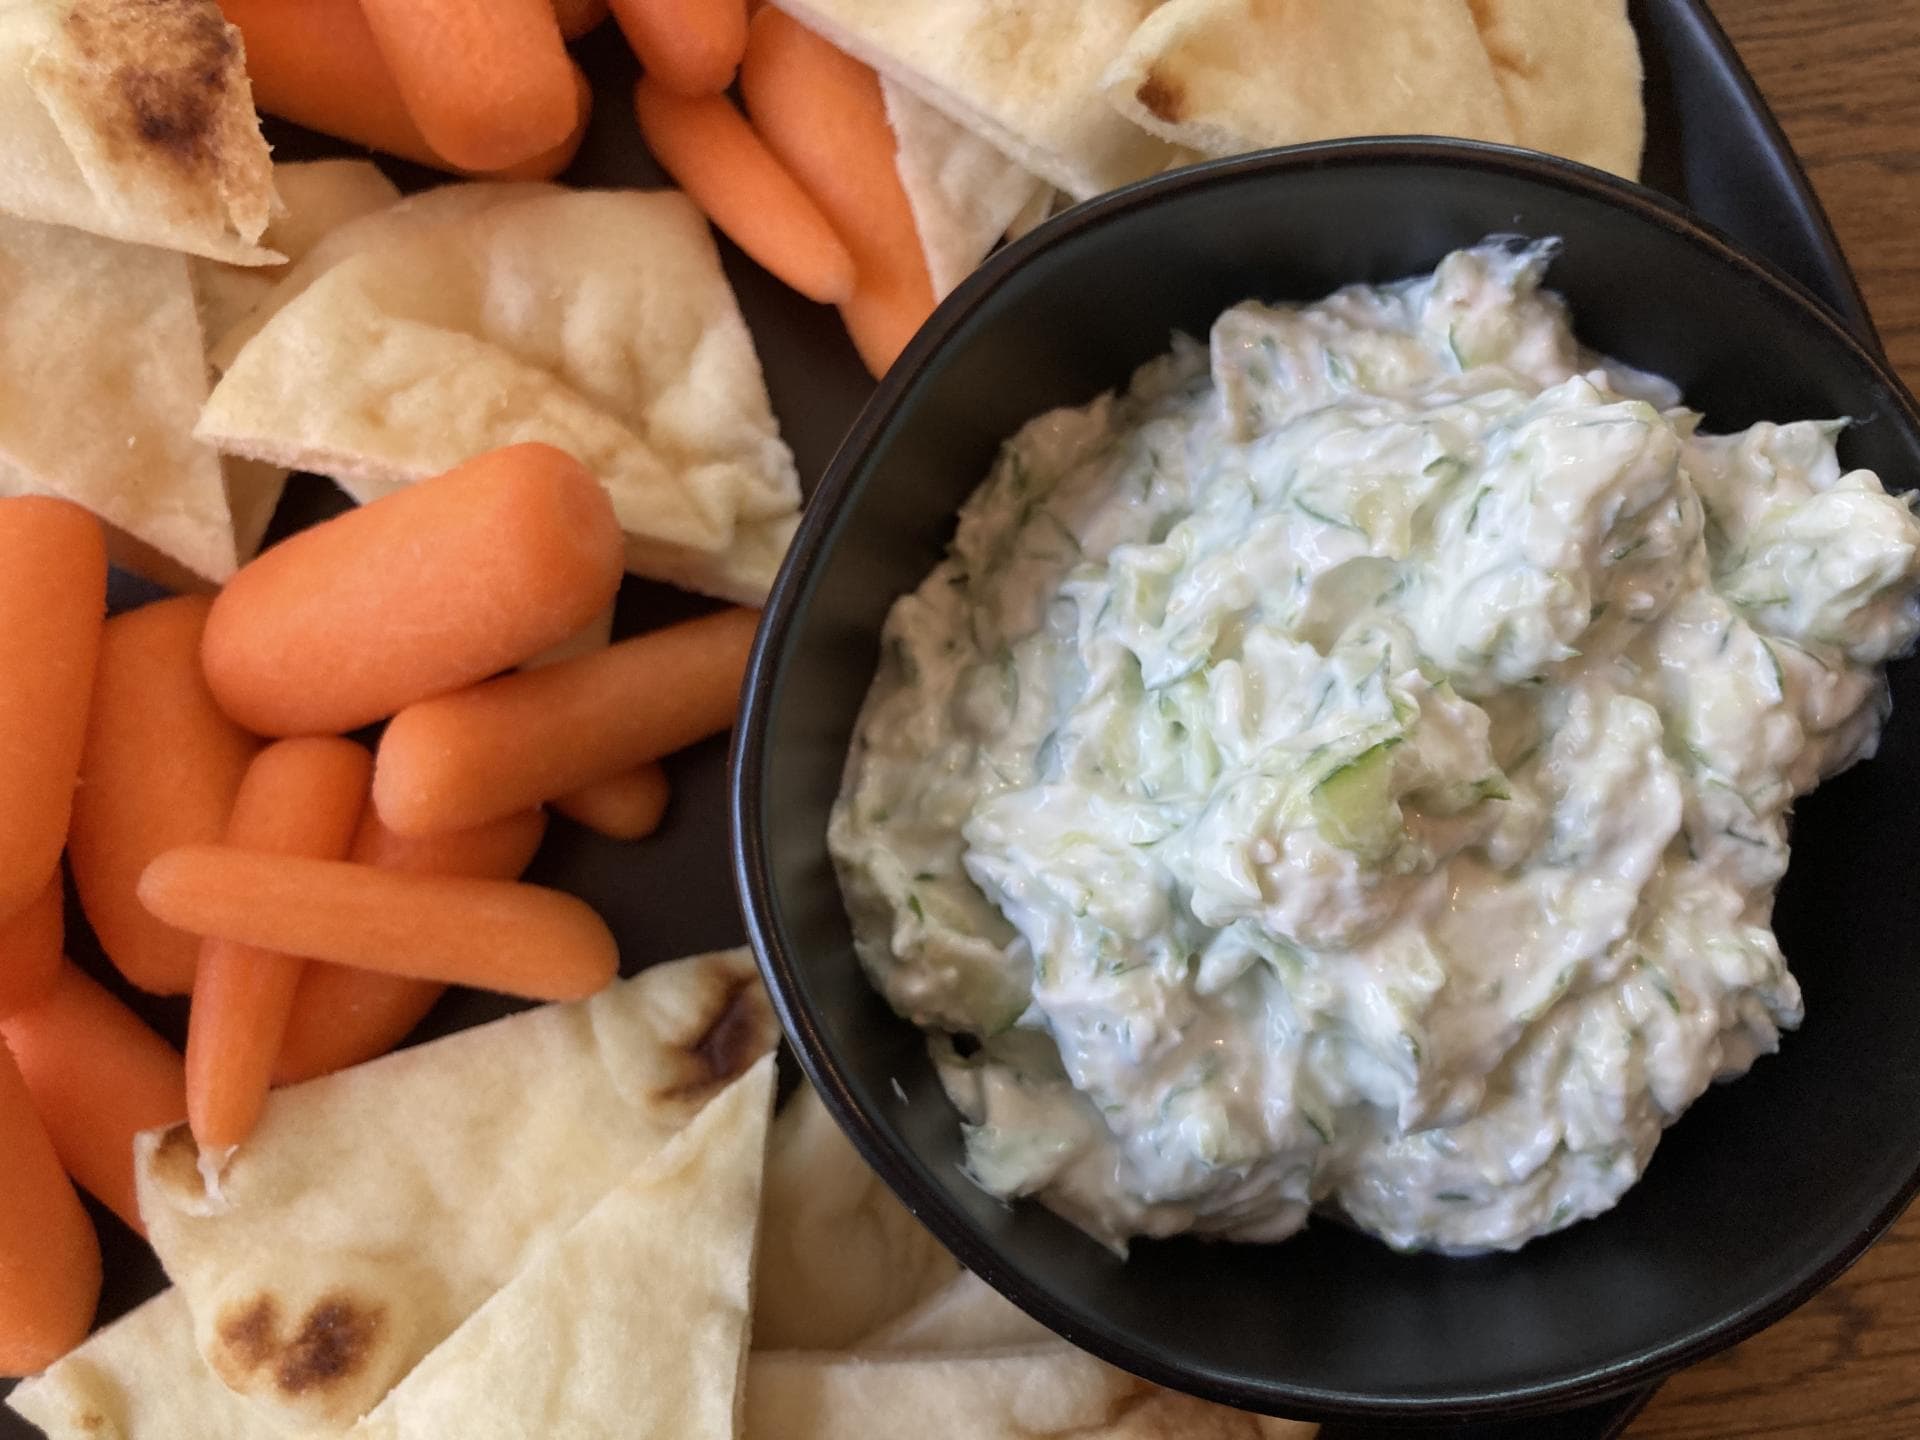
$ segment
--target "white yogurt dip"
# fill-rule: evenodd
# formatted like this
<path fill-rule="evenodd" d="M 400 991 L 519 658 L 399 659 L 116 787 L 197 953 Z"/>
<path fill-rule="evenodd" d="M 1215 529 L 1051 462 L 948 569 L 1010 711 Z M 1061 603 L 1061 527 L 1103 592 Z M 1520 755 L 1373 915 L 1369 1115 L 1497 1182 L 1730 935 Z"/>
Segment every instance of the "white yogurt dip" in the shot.
<path fill-rule="evenodd" d="M 1879 665 L 1915 640 L 1920 524 L 1871 472 L 1840 470 L 1834 421 L 1800 421 L 1709 437 L 1666 382 L 1581 350 L 1560 299 L 1539 287 L 1552 247 L 1490 244 L 1450 255 L 1432 275 L 1382 287 L 1351 287 L 1307 307 L 1243 304 L 1138 373 L 1127 393 L 1039 417 L 1013 438 L 963 512 L 949 558 L 893 608 L 829 833 L 863 967 L 896 1011 L 931 1032 L 978 1182 L 1000 1196 L 1035 1195 L 1107 1243 L 1184 1231 L 1278 1241 L 1327 1208 L 1399 1248 L 1506 1249 L 1609 1208 L 1641 1174 L 1663 1130 L 1713 1081 L 1742 1073 L 1801 1019 L 1801 1000 L 1769 925 L 1792 799 L 1874 750 L 1886 701 Z"/>

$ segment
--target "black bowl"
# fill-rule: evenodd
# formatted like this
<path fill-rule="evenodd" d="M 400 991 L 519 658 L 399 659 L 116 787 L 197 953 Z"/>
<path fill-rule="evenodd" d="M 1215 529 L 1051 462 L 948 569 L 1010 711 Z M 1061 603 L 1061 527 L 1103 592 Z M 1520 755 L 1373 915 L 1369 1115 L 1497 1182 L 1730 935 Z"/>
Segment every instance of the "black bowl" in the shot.
<path fill-rule="evenodd" d="M 1427 270 L 1447 251 L 1497 232 L 1564 239 L 1548 283 L 1566 295 L 1586 343 L 1675 380 L 1716 430 L 1800 417 L 1854 416 L 1841 456 L 1903 490 L 1920 479 L 1920 412 L 1887 367 L 1800 287 L 1650 192 L 1567 164 L 1491 147 L 1416 141 L 1356 141 L 1273 152 L 1179 171 L 1084 205 L 996 257 L 944 304 L 880 387 L 814 497 L 762 624 L 736 747 L 734 791 L 737 873 L 755 949 L 802 1064 L 868 1161 L 962 1262 L 1070 1341 L 1152 1380 L 1244 1408 L 1309 1417 L 1452 1418 L 1541 1412 L 1627 1389 L 1742 1338 L 1804 1300 L 1860 1254 L 1920 1185 L 1920 777 L 1920 695 L 1913 666 L 1895 666 L 1895 710 L 1878 758 L 1821 789 L 1799 812 L 1776 926 L 1806 995 L 1807 1022 L 1747 1077 L 1705 1096 L 1663 1141 L 1645 1178 L 1613 1212 L 1503 1257 L 1405 1256 L 1330 1222 L 1274 1247 L 1179 1241 L 1140 1244 L 1124 1263 L 1034 1203 L 1002 1206 L 962 1176 L 958 1127 L 917 1034 L 869 989 L 856 963 L 823 833 L 888 606 L 939 560 L 959 502 L 983 479 L 998 443 L 1038 411 L 1086 401 L 1241 299 L 1312 299 L 1347 281 L 1378 282 Z"/>

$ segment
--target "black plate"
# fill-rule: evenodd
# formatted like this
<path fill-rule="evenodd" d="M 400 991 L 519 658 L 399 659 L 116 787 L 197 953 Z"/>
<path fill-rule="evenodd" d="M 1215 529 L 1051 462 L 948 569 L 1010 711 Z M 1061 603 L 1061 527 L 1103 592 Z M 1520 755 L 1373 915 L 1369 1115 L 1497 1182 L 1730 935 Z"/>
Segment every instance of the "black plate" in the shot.
<path fill-rule="evenodd" d="M 1810 189 L 1754 87 L 1704 6 L 1693 0 L 1630 0 L 1646 63 L 1649 133 L 1645 179 L 1775 260 L 1864 334 L 1871 334 L 1859 293 Z M 725 746 L 715 741 L 669 761 L 675 801 L 660 835 L 638 846 L 615 846 L 557 819 L 531 877 L 563 885 L 597 905 L 621 936 L 624 970 L 743 939 L 727 863 Z M 722 241 L 723 257 L 758 345 L 776 409 L 810 491 L 873 389 L 832 312 L 795 296 Z M 583 185 L 651 185 L 665 182 L 638 139 L 626 100 L 635 69 L 616 33 L 607 26 L 574 48 L 597 88 L 593 126 L 567 181 Z M 107 1276 L 99 1320 L 113 1319 L 159 1290 L 165 1279 L 148 1248 L 105 1210 L 88 1202 L 101 1233 Z M 1454 1428 L 1456 1440 L 1596 1440 L 1619 1433 L 1650 1391 L 1511 1429 L 1487 1426 Z M 77 907 L 69 903 L 70 948 L 81 964 L 110 983 L 176 1043 L 184 1036 L 185 1003 L 133 995 L 111 975 Z M 698 601 L 631 580 L 621 595 L 621 633 L 647 628 L 704 608 Z M 513 1001 L 456 991 L 427 1018 L 416 1039 L 444 1034 L 517 1008 Z M 331 485 L 298 476 L 274 527 L 280 534 L 340 507 Z M 355 153 L 352 148 L 271 120 L 267 131 L 281 159 Z M 445 180 L 441 175 L 380 157 L 406 190 Z M 1327 1440 L 1373 1440 L 1393 1432 L 1378 1426 L 1329 1426 Z M 28 1440 L 39 1432 L 0 1407 L 0 1440 Z M 124 607 L 152 593 L 128 577 L 115 577 L 114 603 Z"/>

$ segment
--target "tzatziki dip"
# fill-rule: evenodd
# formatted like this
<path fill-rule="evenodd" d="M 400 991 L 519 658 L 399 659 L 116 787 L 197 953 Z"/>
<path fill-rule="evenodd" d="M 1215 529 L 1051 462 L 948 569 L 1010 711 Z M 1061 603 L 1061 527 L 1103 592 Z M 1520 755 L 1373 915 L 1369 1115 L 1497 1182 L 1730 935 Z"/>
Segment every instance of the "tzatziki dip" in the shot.
<path fill-rule="evenodd" d="M 1709 436 L 1670 384 L 1582 349 L 1544 276 L 1552 246 L 1491 243 L 1449 255 L 1431 275 L 1297 305 L 1242 304 L 1137 373 L 1126 392 L 1038 417 L 1012 438 L 963 510 L 948 558 L 892 609 L 829 832 L 861 965 L 898 1014 L 925 1028 L 964 1126 L 969 1172 L 993 1194 L 1039 1198 L 1105 1243 L 1190 1231 L 1248 1241 L 1281 1240 L 1322 1208 L 1400 1248 L 1464 1253 L 1512 1247 L 1608 1209 L 1643 1172 L 1661 1134 L 1711 1082 L 1741 1074 L 1802 1019 L 1801 996 L 1769 925 L 1793 799 L 1874 750 L 1887 702 L 1880 665 L 1916 638 L 1920 524 L 1870 471 L 1841 471 L 1836 420 L 1798 420 Z"/>

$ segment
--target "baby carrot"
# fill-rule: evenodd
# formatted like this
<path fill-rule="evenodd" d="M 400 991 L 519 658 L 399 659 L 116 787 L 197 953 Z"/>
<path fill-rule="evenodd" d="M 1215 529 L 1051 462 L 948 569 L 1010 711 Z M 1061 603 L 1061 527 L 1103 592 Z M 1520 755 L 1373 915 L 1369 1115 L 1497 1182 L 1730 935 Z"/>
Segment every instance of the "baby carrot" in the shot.
<path fill-rule="evenodd" d="M 35 1110 L 26 1085 L 6 1046 L 0 1044 L 0 1155 L 5 1157 L 5 1183 L 0 1185 L 0 1376 L 19 1377 L 37 1373 L 85 1338 L 98 1301 L 102 1276 L 98 1240 Z"/>
<path fill-rule="evenodd" d="M 623 773 L 731 727 L 758 612 L 731 609 L 629 639 L 569 661 L 507 676 L 409 707 L 394 718 L 382 738 L 376 763 L 374 801 L 384 823 L 405 835 L 472 826 Z"/>
<path fill-rule="evenodd" d="M 70 962 L 60 967 L 51 993 L 36 1006 L 0 1021 L 0 1034 L 11 1049 L 64 1168 L 75 1180 L 137 1232 L 144 1233 L 135 1195 L 133 1137 L 142 1130 L 178 1123 L 187 1113 L 183 1064 L 179 1054 L 117 999 Z"/>
<path fill-rule="evenodd" d="M 654 833 L 662 820 L 671 794 L 664 769 L 656 762 L 649 762 L 556 798 L 552 807 L 560 813 L 610 839 L 630 842 Z"/>
<path fill-rule="evenodd" d="M 635 107 L 642 135 L 655 159 L 709 218 L 755 261 L 802 295 L 821 303 L 836 303 L 852 293 L 855 275 L 853 258 L 820 210 L 724 96 L 685 98 L 644 77 L 636 84 Z"/>
<path fill-rule="evenodd" d="M 0 1020 L 38 1001 L 50 990 L 60 969 L 64 936 L 64 890 L 60 873 L 57 868 L 39 895 L 11 919 L 0 923 Z"/>
<path fill-rule="evenodd" d="M 917 284 L 891 285 L 862 273 L 853 294 L 838 307 L 848 334 L 865 367 L 877 378 L 883 376 L 925 322 L 931 310 L 931 293 L 921 291 Z"/>
<path fill-rule="evenodd" d="M 617 973 L 617 944 L 603 921 L 583 902 L 562 892 L 514 882 L 401 873 L 361 864 L 257 853 L 228 846 L 188 846 L 156 858 L 141 881 L 142 900 L 172 924 L 241 943 L 399 975 L 456 983 L 542 1000 L 575 1000 L 594 994 Z"/>
<path fill-rule="evenodd" d="M 259 1119 L 301 974 L 303 951 L 244 943 L 233 936 L 208 939 L 202 948 L 190 1012 L 186 1059 L 187 1109 L 192 1132 L 202 1151 L 215 1156 L 245 1141 Z M 362 747 L 334 736 L 287 740 L 264 749 L 250 767 L 239 791 L 227 830 L 227 845 L 270 854 L 335 859 L 346 854 L 365 806 L 371 759 Z"/>
<path fill-rule="evenodd" d="M 462 170 L 434 150 L 411 117 L 357 0 L 219 0 L 227 20 L 241 31 L 254 101 L 260 109 L 310 128 L 434 168 Z M 496 172 L 503 179 L 549 179 L 569 165 L 584 132 L 585 102 L 582 98 L 575 128 L 564 141 L 532 159 Z M 584 97 L 586 82 L 575 66 L 577 88 Z"/>
<path fill-rule="evenodd" d="M 82 906 L 107 955 L 130 983 L 154 993 L 185 994 L 192 989 L 199 939 L 165 926 L 147 913 L 134 892 L 140 873 L 155 854 L 179 844 L 219 840 L 242 777 L 259 744 L 221 712 L 203 678 L 198 656 L 211 598 L 192 596 L 159 601 L 115 616 L 104 626 L 68 844 L 68 859 Z"/>
<path fill-rule="evenodd" d="M 897 146 L 875 72 L 780 10 L 767 6 L 754 15 L 739 80 L 752 125 L 847 242 L 857 269 L 855 294 L 842 310 L 864 360 L 878 375 L 933 309 L 935 300 L 916 223 L 897 169 Z"/>
<path fill-rule="evenodd" d="M 580 38 L 599 26 L 608 16 L 609 8 L 608 0 L 551 0 L 556 21 L 564 38 L 570 41 Z"/>
<path fill-rule="evenodd" d="M 304 968 L 274 1070 L 276 1085 L 306 1080 L 375 1058 L 390 1051 L 422 1020 L 447 987 L 441 983 L 315 961 Z M 357 862 L 406 873 L 457 875 L 503 880 L 517 879 L 536 853 L 546 830 L 546 813 L 536 808 L 482 826 L 419 839 L 402 838 L 383 825 L 370 806 L 364 814 L 349 858 Z"/>
<path fill-rule="evenodd" d="M 85 732 L 105 603 L 107 563 L 102 526 L 89 512 L 68 501 L 36 496 L 0 498 L 0 922 L 10 919 L 40 895 L 55 870 L 65 841 Z"/>
<path fill-rule="evenodd" d="M 612 9 L 622 31 L 649 79 L 678 94 L 688 96 L 716 95 L 729 86 L 747 45 L 746 0 L 613 0 Z"/>
<path fill-rule="evenodd" d="M 577 110 L 570 64 L 550 0 L 360 0 L 382 56 L 416 124 L 434 150 L 458 166 L 493 170 L 519 163 L 561 144 L 573 128 Z"/>
<path fill-rule="evenodd" d="M 485 453 L 445 473 L 298 533 L 243 567 L 214 601 L 201 652 L 209 686 L 229 716 L 258 733 L 276 735 L 332 733 L 354 729 L 420 700 L 493 675 L 579 631 L 613 599 L 624 570 L 623 541 L 609 498 L 595 477 L 565 453 L 544 444 L 520 444 Z"/>

